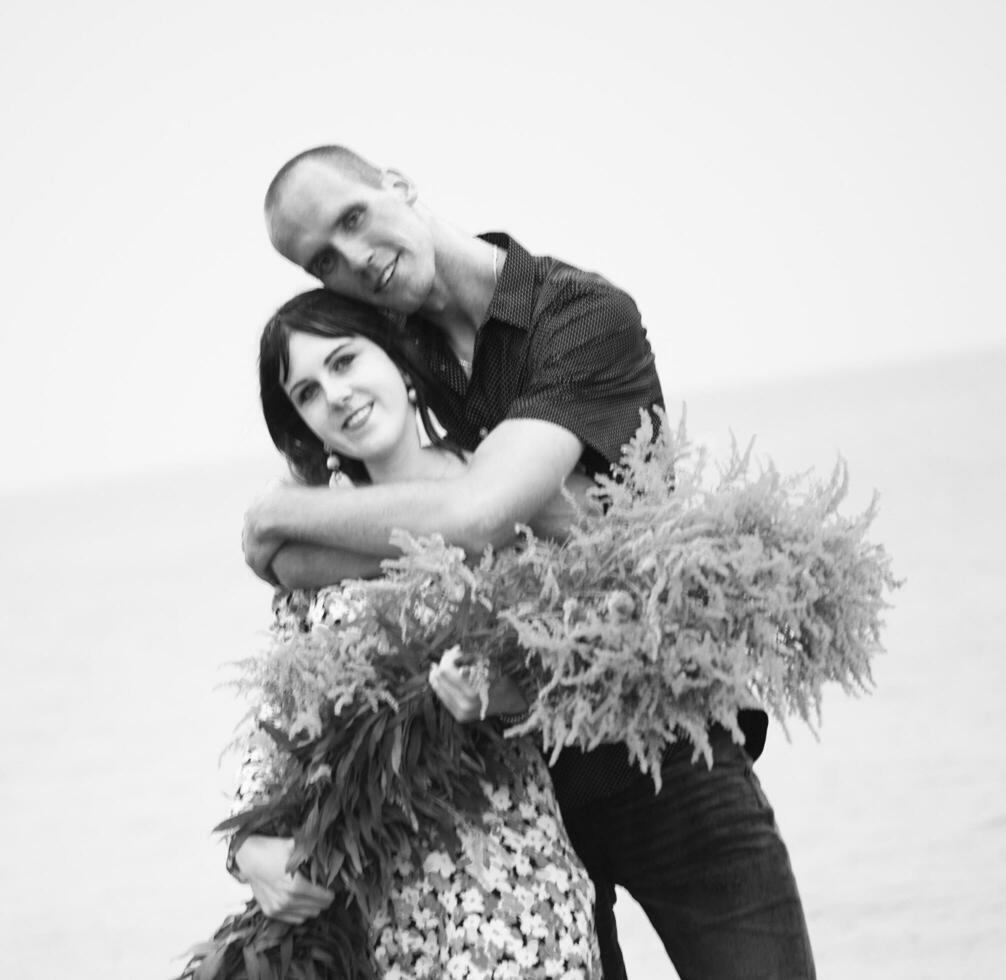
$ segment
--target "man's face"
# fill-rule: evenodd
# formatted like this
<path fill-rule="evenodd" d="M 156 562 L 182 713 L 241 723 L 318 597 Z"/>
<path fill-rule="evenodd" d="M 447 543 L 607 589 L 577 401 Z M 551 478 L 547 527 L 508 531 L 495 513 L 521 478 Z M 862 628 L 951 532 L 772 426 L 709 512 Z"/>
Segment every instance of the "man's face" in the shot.
<path fill-rule="evenodd" d="M 271 240 L 279 252 L 317 278 L 335 293 L 399 312 L 412 313 L 420 309 L 432 289 L 435 275 L 435 256 L 431 231 L 413 206 L 416 196 L 410 183 L 388 170 L 380 187 L 370 186 L 321 161 L 305 161 L 292 172 L 276 204 L 266 215 Z"/>

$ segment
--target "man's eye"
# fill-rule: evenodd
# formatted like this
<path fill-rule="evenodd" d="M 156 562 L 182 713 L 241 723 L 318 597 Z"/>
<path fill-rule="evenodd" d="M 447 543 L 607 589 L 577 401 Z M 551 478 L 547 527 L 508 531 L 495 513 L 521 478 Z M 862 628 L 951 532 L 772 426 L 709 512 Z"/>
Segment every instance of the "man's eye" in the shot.
<path fill-rule="evenodd" d="M 332 272 L 335 266 L 335 258 L 332 252 L 327 252 L 318 258 L 315 264 L 314 272 L 317 277 L 322 278 Z"/>
<path fill-rule="evenodd" d="M 353 208 L 344 216 L 344 225 L 347 229 L 351 230 L 357 227 L 362 220 L 363 211 L 359 208 Z"/>

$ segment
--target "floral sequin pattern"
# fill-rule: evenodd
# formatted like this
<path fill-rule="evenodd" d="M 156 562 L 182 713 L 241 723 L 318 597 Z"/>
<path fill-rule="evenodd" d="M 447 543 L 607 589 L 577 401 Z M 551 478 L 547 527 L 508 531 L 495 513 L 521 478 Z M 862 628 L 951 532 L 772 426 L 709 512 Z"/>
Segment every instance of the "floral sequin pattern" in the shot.
<path fill-rule="evenodd" d="M 448 850 L 444 843 L 429 841 L 396 867 L 388 907 L 374 922 L 374 952 L 383 980 L 482 980 L 600 980 L 602 975 L 593 919 L 594 887 L 573 849 L 562 824 L 549 773 L 537 748 L 527 739 L 510 742 L 508 779 L 483 785 L 489 805 L 478 820 L 466 817 L 457 828 L 460 850 Z M 338 589 L 277 594 L 274 604 L 277 629 L 304 630 L 353 618 L 352 601 Z"/>
<path fill-rule="evenodd" d="M 458 827 L 462 853 L 451 854 L 441 846 L 417 849 L 424 857 L 402 863 L 396 871 L 389 911 L 375 922 L 375 954 L 385 980 L 428 978 L 459 980 L 515 980 L 542 978 L 566 980 L 600 980 L 601 971 L 593 925 L 593 886 L 568 840 L 559 815 L 547 769 L 536 748 L 523 740 L 513 743 L 513 774 L 507 785 L 484 785 L 490 804 L 479 825 L 470 820 Z"/>

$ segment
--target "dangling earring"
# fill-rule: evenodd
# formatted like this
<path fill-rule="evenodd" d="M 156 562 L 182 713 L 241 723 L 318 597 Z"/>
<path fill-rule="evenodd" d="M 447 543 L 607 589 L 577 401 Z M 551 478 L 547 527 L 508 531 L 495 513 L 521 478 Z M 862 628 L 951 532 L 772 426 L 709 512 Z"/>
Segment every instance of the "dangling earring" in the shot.
<path fill-rule="evenodd" d="M 330 472 L 330 476 L 328 484 L 330 488 L 336 488 L 348 486 L 352 486 L 352 483 L 348 476 L 342 471 L 340 461 L 338 456 L 334 450 L 326 444 L 324 447 L 327 457 L 326 464 Z"/>
<path fill-rule="evenodd" d="M 413 410 L 415 428 L 419 439 L 419 443 L 422 448 L 427 448 L 432 444 L 421 412 L 418 403 L 417 393 L 409 375 L 403 375 L 403 379 L 405 383 L 408 402 Z"/>

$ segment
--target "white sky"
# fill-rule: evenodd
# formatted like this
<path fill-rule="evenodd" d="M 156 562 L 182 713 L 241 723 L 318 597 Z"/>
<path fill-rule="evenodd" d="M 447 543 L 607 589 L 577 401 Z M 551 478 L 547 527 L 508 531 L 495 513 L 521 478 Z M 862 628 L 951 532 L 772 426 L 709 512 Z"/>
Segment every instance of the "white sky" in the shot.
<path fill-rule="evenodd" d="M 274 306 L 311 282 L 269 250 L 259 206 L 268 179 L 288 156 L 315 143 L 341 142 L 413 176 L 428 204 L 469 231 L 503 227 L 530 247 L 600 271 L 635 295 L 657 351 L 666 392 L 1006 342 L 1006 6 L 997 2 L 645 2 L 357 2 L 111 2 L 6 0 L 0 12 L 0 171 L 3 181 L 0 263 L 3 457 L 0 490 L 259 453 L 268 442 L 257 410 L 254 365 L 258 332 Z"/>

